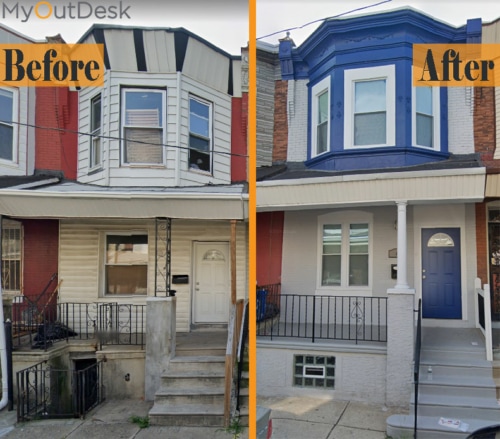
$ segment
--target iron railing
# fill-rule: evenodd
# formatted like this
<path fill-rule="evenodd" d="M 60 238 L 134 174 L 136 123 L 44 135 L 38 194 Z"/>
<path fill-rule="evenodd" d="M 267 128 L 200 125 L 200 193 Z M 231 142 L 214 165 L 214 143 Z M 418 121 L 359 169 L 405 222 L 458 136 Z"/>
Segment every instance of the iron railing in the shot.
<path fill-rule="evenodd" d="M 12 315 L 13 347 L 18 348 L 28 346 L 34 349 L 48 349 L 55 342 L 72 339 L 83 340 L 88 340 L 97 338 L 101 346 L 106 345 L 135 345 L 143 348 L 145 344 L 146 314 L 146 305 L 112 303 L 66 303 L 48 304 L 38 308 L 33 308 L 32 303 L 21 300 L 15 300 L 13 304 Z"/>
<path fill-rule="evenodd" d="M 248 303 L 247 301 L 244 307 L 239 340 L 237 358 L 238 363 L 237 376 L 237 385 L 236 390 L 237 394 L 236 405 L 236 409 L 239 413 L 241 404 L 241 398 L 242 378 L 245 360 L 245 352 L 248 335 L 249 312 Z"/>
<path fill-rule="evenodd" d="M 387 342 L 387 297 L 322 296 L 279 294 L 266 294 L 261 290 L 257 297 L 257 332 L 257 336 L 284 337 L 311 339 L 314 343 L 317 339 L 340 340 L 351 340 L 357 343 L 362 341 Z"/>
<path fill-rule="evenodd" d="M 422 322 L 421 299 L 419 299 L 417 313 L 417 324 L 415 341 L 414 358 L 414 430 L 413 435 L 414 439 L 417 439 L 418 401 L 419 386 L 420 364 L 421 349 L 422 339 L 422 327 L 421 329 Z"/>
<path fill-rule="evenodd" d="M 16 382 L 18 399 L 17 404 L 17 422 L 24 422 L 37 419 L 67 418 L 78 417 L 83 418 L 93 408 L 104 400 L 104 390 L 102 382 L 102 361 L 97 361 L 93 364 L 80 370 L 72 370 L 54 367 L 44 361 L 22 370 L 16 373 Z"/>

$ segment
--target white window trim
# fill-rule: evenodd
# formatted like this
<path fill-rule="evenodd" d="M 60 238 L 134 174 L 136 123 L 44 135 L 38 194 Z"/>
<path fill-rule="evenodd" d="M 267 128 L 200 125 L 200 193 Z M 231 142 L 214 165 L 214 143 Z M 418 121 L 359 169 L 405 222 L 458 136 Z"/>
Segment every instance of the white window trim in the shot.
<path fill-rule="evenodd" d="M 331 115 L 330 111 L 331 97 L 331 77 L 328 76 L 313 86 L 311 90 L 311 158 L 324 154 L 330 151 L 330 139 L 331 135 L 330 131 L 331 123 Z M 325 92 L 328 92 L 328 103 L 327 126 L 327 146 L 326 151 L 319 153 L 317 151 L 317 140 L 318 110 L 318 105 L 317 105 L 319 96 Z"/>
<path fill-rule="evenodd" d="M 433 139 L 433 147 L 429 147 L 424 145 L 417 145 L 417 127 L 416 123 L 417 118 L 416 103 L 416 87 L 412 85 L 412 145 L 430 150 L 441 151 L 440 140 L 440 87 L 432 87 L 432 95 Z"/>
<path fill-rule="evenodd" d="M 101 260 L 100 264 L 101 282 L 101 292 L 100 297 L 108 299 L 114 297 L 124 297 L 132 299 L 141 297 L 143 298 L 149 295 L 150 287 L 151 258 L 150 235 L 147 230 L 142 230 L 141 229 L 132 231 L 122 230 L 112 230 L 101 233 L 102 243 L 100 246 L 101 250 Z M 146 294 L 106 294 L 106 266 L 108 265 L 106 261 L 107 253 L 107 241 L 108 236 L 133 236 L 136 235 L 147 236 L 148 242 L 147 280 L 147 289 Z"/>
<path fill-rule="evenodd" d="M 103 153 L 102 148 L 103 146 L 102 137 L 101 137 L 100 148 L 100 155 L 97 162 L 93 164 L 93 143 L 94 137 L 99 137 L 97 136 L 102 136 L 103 132 L 102 130 L 103 126 L 102 93 L 98 93 L 90 98 L 89 119 L 89 125 L 91 132 L 90 140 L 89 145 L 89 170 L 93 170 L 98 169 L 102 167 L 102 161 Z M 100 99 L 100 103 L 101 109 L 100 116 L 100 125 L 98 130 L 92 130 L 93 110 L 93 102 L 99 97 Z M 97 135 L 93 134 L 97 131 Z"/>
<path fill-rule="evenodd" d="M 384 66 L 372 67 L 344 70 L 344 149 L 361 149 L 378 147 L 395 146 L 395 108 L 396 104 L 395 87 L 396 77 L 395 65 L 388 65 Z M 361 145 L 354 145 L 354 115 L 355 83 L 363 81 L 377 80 L 381 79 L 386 79 L 386 144 Z"/>
<path fill-rule="evenodd" d="M 10 92 L 14 95 L 12 96 L 13 102 L 12 110 L 13 118 L 12 116 L 13 122 L 12 124 L 13 130 L 12 160 L 0 158 L 0 163 L 3 163 L 12 165 L 13 163 L 18 164 L 18 143 L 19 124 L 18 126 L 19 118 L 19 89 L 15 88 L 7 87 L 0 87 L 0 88 Z"/>
<path fill-rule="evenodd" d="M 346 211 L 344 212 L 332 213 L 319 216 L 318 221 L 317 244 L 317 293 L 322 294 L 349 295 L 355 293 L 372 294 L 373 282 L 373 254 L 374 250 L 373 241 L 373 214 L 365 212 L 355 211 Z M 368 246 L 368 286 L 349 286 L 349 266 L 348 262 L 349 256 L 349 225 L 363 223 L 368 224 L 369 235 Z M 323 226 L 330 224 L 340 224 L 342 228 L 341 267 L 341 286 L 322 285 L 322 272 Z"/>
<path fill-rule="evenodd" d="M 188 171 L 204 175 L 213 175 L 214 169 L 214 154 L 213 156 L 214 148 L 213 118 L 214 111 L 213 108 L 214 106 L 212 102 L 193 94 L 189 94 L 188 101 L 188 148 L 191 134 L 190 119 L 190 103 L 191 99 L 196 101 L 209 107 L 209 146 L 210 166 L 210 170 L 208 171 L 192 168 L 190 166 L 189 160 L 190 148 L 188 151 L 187 163 L 188 165 Z"/>
<path fill-rule="evenodd" d="M 125 162 L 124 158 L 125 156 L 125 135 L 124 135 L 126 126 L 125 123 L 126 101 L 125 96 L 127 92 L 156 92 L 162 94 L 162 113 L 163 117 L 162 124 L 162 144 L 167 145 L 167 108 L 166 104 L 167 98 L 167 91 L 163 88 L 152 88 L 130 87 L 124 87 L 121 88 L 120 119 L 120 134 L 122 139 L 121 144 L 121 158 L 120 160 L 121 166 L 130 167 L 166 167 L 166 160 L 167 152 L 165 147 L 162 148 L 162 163 L 149 163 Z M 151 128 L 150 126 L 145 128 Z"/>

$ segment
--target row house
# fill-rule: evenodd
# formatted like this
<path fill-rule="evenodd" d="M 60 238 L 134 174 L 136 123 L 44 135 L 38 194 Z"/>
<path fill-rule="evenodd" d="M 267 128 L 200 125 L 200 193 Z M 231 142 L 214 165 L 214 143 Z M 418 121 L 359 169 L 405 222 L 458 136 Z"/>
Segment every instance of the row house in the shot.
<path fill-rule="evenodd" d="M 105 70 L 103 87 L 0 89 L 2 100 L 10 102 L 12 124 L 3 129 L 10 129 L 11 155 L 2 159 L 0 201 L 2 220 L 2 290 L 13 298 L 12 319 L 26 330 L 31 322 L 39 328 L 32 347 L 43 347 L 42 357 L 61 363 L 69 370 L 78 371 L 99 365 L 92 377 L 93 404 L 102 398 L 101 389 L 105 385 L 107 397 L 156 400 L 150 415 L 153 423 L 202 425 L 227 423 L 233 376 L 224 378 L 227 339 L 238 331 L 247 294 L 247 202 L 246 92 L 242 92 L 242 58 L 230 54 L 183 28 L 146 28 L 94 24 L 80 39 L 79 44 L 103 44 Z M 216 381 L 204 402 L 198 386 L 181 375 L 191 368 L 203 370 L 207 364 L 197 364 L 200 355 L 210 357 L 217 367 Z M 47 343 L 70 337 L 80 340 L 77 348 L 69 343 L 69 352 L 53 354 Z M 179 389 L 171 381 L 186 383 L 180 390 L 200 402 L 195 406 L 178 398 Z M 28 370 L 30 358 L 18 352 L 16 370 Z M 59 36 L 47 41 L 64 43 Z M 1 145 L 6 157 L 9 153 L 7 145 Z"/>
<path fill-rule="evenodd" d="M 387 431 L 391 437 L 408 437 L 417 417 L 418 428 L 436 438 L 449 427 L 440 425 L 440 418 L 458 419 L 471 430 L 498 420 L 499 412 L 492 375 L 491 331 L 485 330 L 491 317 L 486 273 L 485 242 L 479 243 L 480 231 L 487 227 L 484 210 L 481 227 L 477 226 L 485 189 L 487 167 L 478 153 L 489 112 L 477 99 L 492 91 L 462 87 L 414 87 L 412 80 L 412 44 L 481 43 L 482 19 L 472 19 L 457 28 L 408 7 L 381 13 L 326 20 L 298 48 L 288 34 L 276 47 L 259 43 L 257 53 L 257 93 L 265 94 L 272 107 L 257 108 L 257 146 L 261 160 L 257 175 L 257 390 L 259 395 L 313 395 L 410 407 L 410 413 L 389 417 Z"/>

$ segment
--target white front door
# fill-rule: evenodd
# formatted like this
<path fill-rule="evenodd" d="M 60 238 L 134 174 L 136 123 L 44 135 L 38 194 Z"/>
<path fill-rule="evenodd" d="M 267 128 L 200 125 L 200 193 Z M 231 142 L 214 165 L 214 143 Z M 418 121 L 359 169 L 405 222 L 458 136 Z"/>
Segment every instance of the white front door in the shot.
<path fill-rule="evenodd" d="M 229 269 L 229 244 L 224 242 L 197 242 L 194 244 L 195 256 L 194 279 L 193 310 L 194 319 L 192 323 L 228 323 L 230 290 Z"/>

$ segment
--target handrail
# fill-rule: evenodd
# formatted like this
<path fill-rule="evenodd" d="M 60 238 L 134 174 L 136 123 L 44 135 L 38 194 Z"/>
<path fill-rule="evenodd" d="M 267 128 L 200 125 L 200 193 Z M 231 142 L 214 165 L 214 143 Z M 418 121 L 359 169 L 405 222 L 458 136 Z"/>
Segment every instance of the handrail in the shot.
<path fill-rule="evenodd" d="M 420 364 L 421 346 L 422 332 L 421 327 L 422 323 L 421 300 L 419 298 L 417 313 L 417 325 L 415 346 L 414 357 L 414 384 L 415 388 L 414 395 L 414 439 L 418 438 L 417 437 L 417 427 L 418 401 L 419 379 Z"/>
<path fill-rule="evenodd" d="M 241 306 L 239 310 L 243 316 L 239 318 L 242 319 L 240 333 L 238 351 L 237 358 L 238 362 L 237 389 L 237 393 L 236 408 L 239 412 L 240 408 L 240 395 L 242 375 L 243 369 L 244 359 L 244 355 L 246 344 L 248 332 L 249 312 L 248 305 L 247 301 L 242 308 Z"/>
<path fill-rule="evenodd" d="M 476 328 L 480 329 L 485 339 L 486 358 L 488 362 L 493 360 L 492 324 L 491 319 L 491 301 L 490 288 L 489 284 L 484 284 L 484 289 L 481 289 L 481 282 L 479 278 L 476 278 L 475 284 L 476 298 Z"/>

